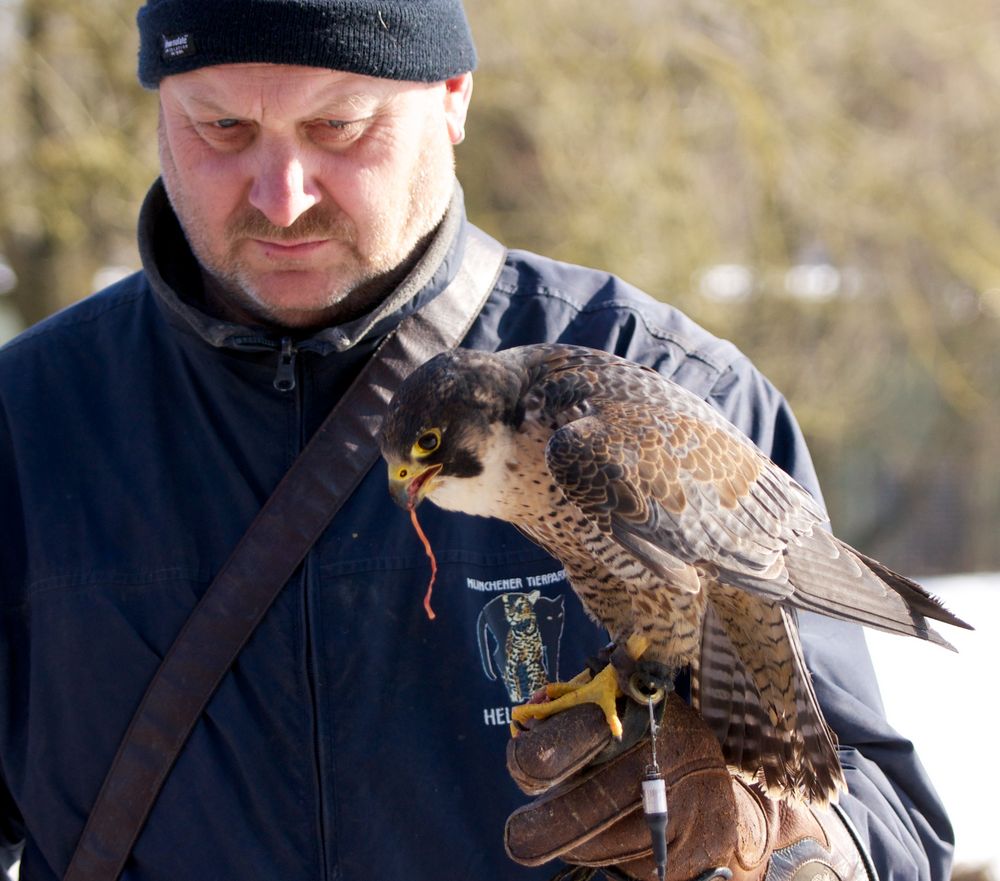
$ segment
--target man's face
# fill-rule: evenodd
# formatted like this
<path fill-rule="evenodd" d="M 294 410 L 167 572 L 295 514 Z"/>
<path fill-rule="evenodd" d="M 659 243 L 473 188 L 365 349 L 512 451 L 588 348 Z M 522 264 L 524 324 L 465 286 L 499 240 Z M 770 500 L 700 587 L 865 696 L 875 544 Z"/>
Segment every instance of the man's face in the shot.
<path fill-rule="evenodd" d="M 233 314 L 287 327 L 308 327 L 345 320 L 369 308 L 380 293 L 379 281 L 407 260 L 418 243 L 437 225 L 449 202 L 453 185 L 453 146 L 461 137 L 471 86 L 470 74 L 437 84 L 398 82 L 316 68 L 259 64 L 213 66 L 165 78 L 160 85 L 160 157 L 166 189 L 193 250 Z"/>

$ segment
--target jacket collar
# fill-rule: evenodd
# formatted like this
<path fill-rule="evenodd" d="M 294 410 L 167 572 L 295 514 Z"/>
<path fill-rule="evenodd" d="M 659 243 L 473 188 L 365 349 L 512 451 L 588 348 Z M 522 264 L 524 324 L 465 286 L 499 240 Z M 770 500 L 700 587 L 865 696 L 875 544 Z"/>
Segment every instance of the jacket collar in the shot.
<path fill-rule="evenodd" d="M 139 211 L 138 242 L 144 272 L 169 321 L 183 331 L 195 334 L 214 347 L 244 347 L 248 339 L 265 339 L 277 344 L 282 335 L 280 331 L 247 326 L 217 318 L 204 310 L 201 271 L 171 206 L 161 179 L 156 179 Z M 324 328 L 297 342 L 297 347 L 324 354 L 349 351 L 362 341 L 382 337 L 391 330 L 407 315 L 420 308 L 443 291 L 459 269 L 467 233 L 462 189 L 456 180 L 450 205 L 424 253 L 403 281 L 372 311 L 349 322 Z"/>

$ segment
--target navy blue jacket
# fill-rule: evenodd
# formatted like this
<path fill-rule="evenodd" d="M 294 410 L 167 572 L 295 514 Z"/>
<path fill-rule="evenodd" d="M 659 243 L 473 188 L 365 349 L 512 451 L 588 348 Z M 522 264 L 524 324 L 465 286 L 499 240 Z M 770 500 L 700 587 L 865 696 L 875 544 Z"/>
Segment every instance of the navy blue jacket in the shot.
<path fill-rule="evenodd" d="M 22 877 L 28 881 L 54 881 L 62 875 L 121 735 L 165 650 L 265 499 L 388 328 L 440 292 L 455 271 L 468 230 L 458 195 L 433 247 L 385 308 L 366 318 L 291 342 L 293 390 L 275 388 L 281 341 L 257 329 L 229 325 L 200 310 L 201 278 L 159 183 L 144 206 L 139 230 L 145 270 L 36 326 L 0 350 L 0 621 L 0 844 L 11 859 L 23 841 Z M 569 590 L 558 563 L 505 524 L 424 508 L 421 516 L 440 563 L 432 623 L 421 607 L 429 564 L 407 518 L 389 499 L 382 465 L 369 474 L 282 593 L 206 709 L 157 802 L 123 877 L 136 881 L 280 879 L 284 881 L 544 879 L 552 869 L 525 870 L 508 861 L 502 846 L 503 819 L 523 800 L 503 769 L 509 708 L 548 678 L 573 675 L 604 640 Z M 465 344 L 485 350 L 552 339 L 603 348 L 655 367 L 705 396 L 804 485 L 818 491 L 805 445 L 785 401 L 735 348 L 610 275 L 514 251 Z M 803 615 L 803 635 L 821 703 L 838 736 L 850 791 L 842 800 L 885 879 L 945 879 L 950 861 L 950 826 L 909 744 L 885 720 L 860 629 Z M 515 629 L 530 635 L 511 651 Z"/>

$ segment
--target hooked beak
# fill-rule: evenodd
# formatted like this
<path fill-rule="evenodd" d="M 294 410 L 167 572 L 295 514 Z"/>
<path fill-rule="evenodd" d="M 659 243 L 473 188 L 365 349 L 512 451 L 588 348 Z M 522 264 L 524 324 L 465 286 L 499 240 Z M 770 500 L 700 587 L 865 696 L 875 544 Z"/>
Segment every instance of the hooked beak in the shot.
<path fill-rule="evenodd" d="M 394 500 L 398 505 L 406 510 L 414 510 L 433 488 L 433 479 L 441 470 L 443 466 L 439 464 L 425 466 L 417 464 L 404 464 L 400 465 L 389 463 L 389 489 Z"/>

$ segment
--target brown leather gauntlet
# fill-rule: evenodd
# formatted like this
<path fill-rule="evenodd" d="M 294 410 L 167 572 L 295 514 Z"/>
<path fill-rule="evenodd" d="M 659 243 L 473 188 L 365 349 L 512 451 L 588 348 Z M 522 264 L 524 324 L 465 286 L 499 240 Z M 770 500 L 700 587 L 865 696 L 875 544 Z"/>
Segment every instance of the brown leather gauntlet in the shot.
<path fill-rule="evenodd" d="M 820 881 L 868 881 L 864 860 L 848 829 L 835 812 L 771 799 L 728 772 L 718 744 L 698 713 L 673 694 L 668 699 L 657 743 L 657 757 L 668 787 L 668 880 L 688 881 L 718 866 L 730 869 L 736 881 Z M 535 866 L 556 858 L 581 866 L 610 867 L 631 878 L 655 881 L 656 873 L 651 857 L 650 834 L 642 816 L 641 778 L 652 757 L 648 737 L 610 760 L 594 764 L 611 739 L 601 711 L 594 705 L 583 705 L 553 716 L 512 740 L 508 747 L 508 769 L 521 790 L 538 798 L 512 813 L 504 830 L 507 853 L 518 863 Z"/>

